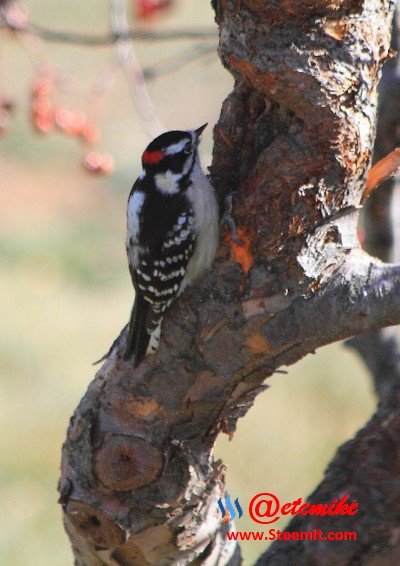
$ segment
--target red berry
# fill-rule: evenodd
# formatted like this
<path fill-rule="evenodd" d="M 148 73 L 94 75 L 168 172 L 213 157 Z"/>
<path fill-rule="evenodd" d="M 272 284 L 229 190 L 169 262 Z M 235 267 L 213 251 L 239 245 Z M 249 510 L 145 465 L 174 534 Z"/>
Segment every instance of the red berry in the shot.
<path fill-rule="evenodd" d="M 49 76 L 43 76 L 36 80 L 32 88 L 32 93 L 34 97 L 43 96 L 48 96 L 52 93 L 53 89 L 53 82 Z"/>
<path fill-rule="evenodd" d="M 24 4 L 14 2 L 5 8 L 6 12 L 7 22 L 12 29 L 16 30 L 21 29 L 25 27 L 27 23 L 29 14 L 28 9 Z"/>
<path fill-rule="evenodd" d="M 85 169 L 91 173 L 96 174 L 108 174 L 112 173 L 114 165 L 112 157 L 108 154 L 102 154 L 96 151 L 91 151 L 84 159 L 83 164 Z"/>
<path fill-rule="evenodd" d="M 90 123 L 86 123 L 82 129 L 80 133 L 81 136 L 83 140 L 86 144 L 90 146 L 94 145 L 100 141 L 101 137 L 101 133 L 99 129 L 92 124 Z"/>
<path fill-rule="evenodd" d="M 172 0 L 137 0 L 136 14 L 139 19 L 146 19 L 151 17 L 155 15 L 159 12 L 168 8 L 172 5 Z"/>
<path fill-rule="evenodd" d="M 87 122 L 87 118 L 85 114 L 81 111 L 73 111 L 72 114 L 71 122 L 70 126 L 67 131 L 70 135 L 75 136 L 81 136 L 83 130 Z"/>
<path fill-rule="evenodd" d="M 35 114 L 33 117 L 33 123 L 34 127 L 39 133 L 48 134 L 53 131 L 55 126 L 52 114 L 49 113 L 45 114 Z"/>
<path fill-rule="evenodd" d="M 45 113 L 50 113 L 52 109 L 50 101 L 47 97 L 43 96 L 38 96 L 40 97 L 36 97 L 33 101 L 32 106 L 33 111 L 40 114 Z"/>
<path fill-rule="evenodd" d="M 73 113 L 69 110 L 65 108 L 57 108 L 54 115 L 55 121 L 56 126 L 62 130 L 64 130 L 68 131 L 69 128 L 71 128 L 73 121 Z"/>
<path fill-rule="evenodd" d="M 101 165 L 101 172 L 105 175 L 110 175 L 114 170 L 114 161 L 111 155 L 107 154 L 104 154 L 103 157 Z"/>

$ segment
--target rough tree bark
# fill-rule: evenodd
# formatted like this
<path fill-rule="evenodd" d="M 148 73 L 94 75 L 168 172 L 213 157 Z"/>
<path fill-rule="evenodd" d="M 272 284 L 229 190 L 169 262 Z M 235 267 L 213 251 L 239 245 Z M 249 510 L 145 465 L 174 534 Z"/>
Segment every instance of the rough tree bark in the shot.
<path fill-rule="evenodd" d="M 364 246 L 368 252 L 384 261 L 400 261 L 400 234 L 398 219 L 400 215 L 400 186 L 398 178 L 392 178 L 385 182 L 379 190 L 373 193 L 366 206 L 363 217 L 366 229 Z M 391 48 L 396 55 L 385 64 L 379 88 L 379 101 L 376 139 L 373 159 L 375 163 L 400 146 L 400 58 L 399 9 L 400 5 L 398 1 L 393 27 Z M 391 327 L 377 330 L 373 332 L 356 336 L 346 341 L 347 345 L 356 349 L 363 358 L 373 377 L 375 389 L 379 398 L 391 393 L 393 384 L 400 384 L 400 345 L 396 328 Z"/>
<path fill-rule="evenodd" d="M 398 468 L 400 414 L 400 346 L 396 329 L 391 327 L 356 336 L 346 341 L 347 345 L 359 352 L 371 373 L 380 404 L 376 413 L 368 424 L 355 438 L 340 449 L 326 471 L 324 480 L 307 500 L 317 502 L 334 497 L 341 493 L 349 493 L 359 502 L 361 513 L 351 519 L 295 520 L 288 525 L 287 530 L 308 530 L 314 527 L 324 530 L 354 530 L 359 534 L 357 542 L 342 542 L 338 544 L 325 545 L 276 543 L 259 558 L 257 566 L 275 564 L 362 564 L 379 566 L 400 564 L 400 548 L 398 536 L 398 526 L 400 515 L 398 508 L 400 494 Z M 365 246 L 367 250 L 385 261 L 396 259 L 400 233 L 393 229 L 391 206 L 394 189 L 398 189 L 396 180 L 391 179 L 368 200 L 364 216 L 366 231 Z M 373 161 L 378 161 L 399 145 L 399 130 L 400 118 L 398 98 L 400 93 L 399 54 L 385 65 L 381 84 L 377 134 Z M 399 47 L 398 25 L 394 25 L 392 48 L 397 51 Z"/>
<path fill-rule="evenodd" d="M 212 459 L 213 446 L 218 432 L 234 433 L 237 419 L 246 413 L 267 377 L 283 364 L 291 364 L 324 344 L 400 322 L 400 266 L 383 263 L 361 251 L 357 236 L 358 208 L 370 162 L 375 130 L 376 94 L 380 70 L 388 54 L 393 0 L 221 0 L 213 2 L 220 31 L 220 57 L 235 79 L 235 88 L 224 104 L 215 133 L 215 146 L 211 177 L 221 199 L 235 191 L 233 214 L 245 244 L 241 249 L 242 266 L 231 260 L 229 246 L 224 242 L 213 271 L 179 301 L 164 324 L 164 336 L 157 356 L 145 361 L 137 370 L 122 358 L 125 334 L 96 376 L 72 418 L 63 452 L 60 497 L 64 512 L 64 521 L 78 565 L 239 564 L 238 548 L 226 541 L 216 502 L 224 492 L 223 466 Z M 395 462 L 400 447 L 399 394 L 395 389 L 363 431 L 340 451 L 320 488 L 309 498 L 323 502 L 341 494 L 344 486 L 363 510 L 354 529 L 361 532 L 358 544 L 273 547 L 259 562 L 267 564 L 381 564 L 379 554 L 398 552 L 395 525 L 400 501 Z M 336 519 L 328 528 L 349 530 Z"/>

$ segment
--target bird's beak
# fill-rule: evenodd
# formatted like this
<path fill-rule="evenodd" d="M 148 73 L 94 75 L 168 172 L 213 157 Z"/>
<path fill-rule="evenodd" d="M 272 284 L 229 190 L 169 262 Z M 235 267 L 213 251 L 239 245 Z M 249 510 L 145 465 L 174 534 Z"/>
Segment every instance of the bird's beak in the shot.
<path fill-rule="evenodd" d="M 206 123 L 200 127 L 199 128 L 195 130 L 195 135 L 196 133 L 197 138 L 199 138 L 208 124 L 209 123 Z"/>

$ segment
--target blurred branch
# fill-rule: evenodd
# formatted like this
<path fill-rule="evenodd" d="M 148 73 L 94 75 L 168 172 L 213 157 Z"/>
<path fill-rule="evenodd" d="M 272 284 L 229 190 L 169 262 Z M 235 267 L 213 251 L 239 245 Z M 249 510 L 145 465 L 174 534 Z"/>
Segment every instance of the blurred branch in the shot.
<path fill-rule="evenodd" d="M 373 378 L 376 392 L 381 400 L 391 393 L 392 385 L 400 385 L 400 346 L 397 334 L 396 329 L 392 327 L 387 327 L 368 334 L 355 336 L 345 342 L 345 345 L 356 350 L 363 360 L 370 371 Z"/>
<path fill-rule="evenodd" d="M 400 387 L 392 387 L 391 391 L 370 421 L 355 437 L 340 448 L 324 474 L 324 480 L 306 500 L 311 503 L 321 503 L 328 502 L 345 494 L 349 494 L 349 500 L 358 502 L 359 512 L 353 516 L 327 516 L 323 517 L 299 516 L 294 519 L 285 527 L 285 531 L 312 531 L 317 528 L 323 531 L 343 532 L 352 531 L 357 533 L 357 540 L 336 542 L 303 540 L 289 541 L 277 541 L 256 561 L 256 566 L 284 566 L 288 565 L 305 566 L 335 566 L 364 565 L 387 566 L 399 564 L 400 548 L 398 533 L 400 517 L 399 503 L 400 495 L 398 475 L 398 456 L 400 449 Z"/>
<path fill-rule="evenodd" d="M 134 50 L 129 39 L 123 39 L 122 36 L 127 36 L 129 28 L 127 12 L 126 0 L 109 0 L 110 8 L 110 22 L 111 28 L 115 36 L 119 38 L 116 42 L 114 48 L 117 60 L 119 64 L 124 71 L 128 81 L 134 100 L 137 109 L 142 118 L 150 137 L 154 137 L 166 130 L 157 116 L 148 91 L 145 78 L 141 66 L 136 58 Z"/>
<path fill-rule="evenodd" d="M 96 47 L 101 46 L 105 46 L 114 44 L 121 40 L 129 40 L 137 42 L 157 42 L 170 41 L 193 40 L 217 40 L 217 35 L 216 30 L 206 28 L 202 29 L 176 29 L 153 31 L 149 31 L 141 29 L 128 29 L 122 32 L 116 32 L 111 34 L 91 35 L 80 33 L 54 30 L 32 23 L 23 27 L 15 27 L 6 21 L 3 15 L 3 19 L 0 23 L 0 29 L 26 34 L 34 35 L 45 41 L 55 43 L 62 43 Z"/>
<path fill-rule="evenodd" d="M 112 33 L 107 36 L 88 36 L 84 34 L 53 31 L 28 21 L 28 11 L 22 3 L 12 1 L 0 3 L 0 30 L 9 30 L 13 32 L 26 51 L 36 71 L 56 74 L 49 63 L 43 41 L 59 41 L 90 45 L 111 44 L 114 49 L 115 58 L 102 72 L 89 96 L 92 114 L 96 111 L 99 101 L 110 90 L 119 67 L 125 72 L 136 108 L 143 121 L 149 137 L 153 138 L 165 130 L 158 117 L 148 91 L 146 80 L 150 81 L 178 70 L 193 61 L 211 53 L 217 53 L 216 44 L 212 42 L 197 44 L 158 63 L 143 70 L 136 56 L 132 43 L 137 40 L 148 41 L 183 39 L 216 39 L 216 33 L 211 30 L 175 30 L 156 32 L 130 29 L 126 1 L 122 0 L 110 0 L 110 25 Z"/>
<path fill-rule="evenodd" d="M 102 99 L 108 92 L 111 88 L 115 80 L 117 73 L 119 69 L 114 59 L 101 71 L 101 72 L 94 82 L 89 94 L 89 100 L 91 104 L 97 105 L 98 101 Z"/>
<path fill-rule="evenodd" d="M 191 48 L 180 53 L 177 53 L 167 59 L 165 59 L 154 65 L 143 69 L 143 74 L 147 81 L 150 81 L 177 71 L 196 60 L 206 56 L 212 53 L 216 54 L 216 47 L 212 45 L 195 44 Z"/>

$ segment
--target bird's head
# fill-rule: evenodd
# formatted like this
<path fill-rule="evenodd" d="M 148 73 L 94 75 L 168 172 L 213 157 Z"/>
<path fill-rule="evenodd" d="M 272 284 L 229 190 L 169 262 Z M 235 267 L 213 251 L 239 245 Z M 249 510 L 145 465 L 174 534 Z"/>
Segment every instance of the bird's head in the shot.
<path fill-rule="evenodd" d="M 205 124 L 196 130 L 178 131 L 180 130 L 165 132 L 153 140 L 142 154 L 142 165 L 145 172 L 154 176 L 157 188 L 163 192 L 172 194 L 179 191 L 179 185 L 178 181 L 187 175 L 191 172 L 195 164 L 198 152 L 198 145 L 200 141 L 201 135 L 207 125 Z"/>

